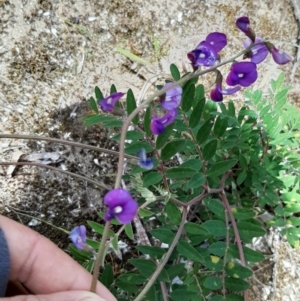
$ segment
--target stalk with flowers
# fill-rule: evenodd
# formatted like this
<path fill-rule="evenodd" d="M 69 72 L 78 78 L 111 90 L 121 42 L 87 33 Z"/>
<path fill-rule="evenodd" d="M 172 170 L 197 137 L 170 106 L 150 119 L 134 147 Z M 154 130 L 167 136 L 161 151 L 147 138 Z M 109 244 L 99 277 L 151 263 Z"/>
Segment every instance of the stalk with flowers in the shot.
<path fill-rule="evenodd" d="M 290 172 L 290 176 L 297 176 L 298 168 L 290 162 L 289 166 L 281 164 L 285 155 L 277 148 L 278 144 L 272 143 L 286 130 L 281 127 L 277 133 L 272 132 L 271 122 L 266 113 L 276 117 L 273 112 L 281 111 L 288 112 L 288 107 L 275 102 L 277 93 L 281 93 L 281 79 L 275 83 L 266 108 L 256 92 L 246 91 L 245 101 L 238 113 L 232 100 L 225 106 L 223 102 L 224 96 L 231 95 L 252 85 L 258 78 L 257 64 L 262 63 L 270 52 L 276 63 L 282 65 L 291 62 L 291 56 L 280 51 L 271 43 L 256 35 L 250 24 L 248 17 L 239 17 L 236 22 L 237 27 L 245 33 L 244 50 L 228 60 L 222 62 L 220 53 L 227 44 L 227 38 L 224 33 L 216 32 L 211 33 L 191 51 L 186 55 L 191 63 L 192 71 L 182 75 L 173 63 L 170 68 L 172 76 L 150 96 L 137 105 L 131 91 L 127 93 L 125 109 L 117 105 L 126 93 L 114 91 L 107 97 L 98 99 L 100 109 L 114 120 L 122 120 L 118 169 L 114 188 L 107 192 L 103 199 L 107 209 L 103 217 L 105 224 L 98 253 L 87 243 L 85 226 L 81 225 L 72 230 L 70 237 L 77 249 L 91 252 L 91 257 L 85 253 L 86 259 L 95 260 L 91 291 L 95 291 L 101 265 L 104 269 L 103 275 L 110 275 L 111 266 L 103 266 L 109 246 L 118 251 L 118 235 L 111 236 L 111 224 L 128 225 L 135 219 L 148 225 L 154 217 L 159 227 L 150 231 L 148 244 L 135 247 L 141 256 L 130 259 L 133 269 L 105 282 L 119 300 L 187 300 L 248 300 L 248 283 L 245 279 L 252 275 L 251 264 L 263 260 L 262 254 L 248 248 L 245 244 L 265 233 L 264 227 L 257 219 L 258 211 L 263 212 L 266 206 L 285 209 L 281 195 L 292 189 L 298 194 L 298 186 L 288 187 L 284 180 L 285 173 Z M 215 84 L 210 93 L 210 99 L 206 100 L 201 77 L 210 72 L 215 74 Z M 99 117 L 99 123 L 104 122 L 92 97 L 91 104 L 96 113 L 85 118 L 86 124 Z M 232 64 L 224 82 L 221 66 Z M 136 167 L 130 160 L 124 161 L 124 153 L 136 156 Z M 298 238 L 286 231 L 292 244 L 297 244 Z M 294 135 L 286 135 L 287 140 L 294 142 Z M 288 121 L 289 133 L 296 130 Z M 275 216 L 273 223 L 279 222 Z M 287 142 L 282 140 L 279 145 Z"/>

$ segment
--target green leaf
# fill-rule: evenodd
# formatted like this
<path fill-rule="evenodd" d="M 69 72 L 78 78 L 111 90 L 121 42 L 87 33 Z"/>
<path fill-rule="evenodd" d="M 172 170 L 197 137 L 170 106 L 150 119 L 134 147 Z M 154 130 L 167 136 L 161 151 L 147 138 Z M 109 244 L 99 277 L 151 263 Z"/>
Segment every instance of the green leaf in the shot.
<path fill-rule="evenodd" d="M 180 224 L 181 220 L 181 212 L 177 206 L 177 205 L 169 201 L 166 205 L 165 208 L 165 212 L 167 215 L 169 219 L 172 224 L 176 225 Z"/>
<path fill-rule="evenodd" d="M 148 173 L 145 177 L 143 181 L 143 187 L 150 187 L 148 186 L 153 185 L 161 181 L 162 179 L 162 174 L 158 172 L 152 172 Z"/>
<path fill-rule="evenodd" d="M 193 176 L 193 175 L 198 172 L 193 169 L 189 168 L 174 167 L 176 168 L 171 168 L 166 171 L 166 176 L 167 178 L 176 179 L 180 179 Z"/>
<path fill-rule="evenodd" d="M 128 273 L 121 275 L 116 279 L 124 282 L 134 284 L 142 284 L 146 282 L 147 278 L 139 274 L 131 273 Z"/>
<path fill-rule="evenodd" d="M 205 121 L 211 118 L 212 114 L 211 113 L 217 112 L 217 108 L 216 103 L 212 101 L 207 101 L 209 102 L 206 102 L 203 113 L 203 117 Z"/>
<path fill-rule="evenodd" d="M 180 167 L 185 167 L 193 169 L 197 171 L 199 171 L 202 166 L 202 163 L 200 159 L 190 159 L 186 161 L 181 164 Z"/>
<path fill-rule="evenodd" d="M 205 204 L 210 210 L 213 213 L 219 218 L 217 219 L 225 220 L 224 213 L 224 206 L 220 201 L 215 199 L 210 199 L 212 200 L 205 200 Z"/>
<path fill-rule="evenodd" d="M 173 232 L 167 229 L 161 227 L 157 229 L 155 229 L 150 231 L 150 234 L 162 242 L 170 245 L 173 242 L 175 235 Z"/>
<path fill-rule="evenodd" d="M 103 235 L 104 227 L 104 226 L 92 221 L 87 221 L 88 224 L 93 230 L 101 235 Z M 112 237 L 116 234 L 111 230 L 109 230 L 109 236 Z"/>
<path fill-rule="evenodd" d="M 264 230 L 260 227 L 251 223 L 243 221 L 239 221 L 238 223 L 237 221 L 237 227 L 241 238 L 244 242 L 249 243 L 251 242 L 254 237 L 259 237 L 264 235 L 265 234 L 265 230 Z"/>
<path fill-rule="evenodd" d="M 152 134 L 151 129 L 150 131 L 151 115 L 151 109 L 149 106 L 146 110 L 146 112 L 144 118 L 144 129 L 147 136 L 150 137 Z"/>
<path fill-rule="evenodd" d="M 213 255 L 211 255 L 207 258 L 205 258 L 205 262 L 203 263 L 209 270 L 214 271 L 222 271 L 223 269 L 223 261 L 220 257 Z"/>
<path fill-rule="evenodd" d="M 216 290 L 222 288 L 222 281 L 219 277 L 215 276 L 211 276 L 211 277 L 206 278 L 204 282 L 203 281 L 203 286 L 212 290 Z"/>
<path fill-rule="evenodd" d="M 187 271 L 184 264 L 183 263 L 179 263 L 170 267 L 167 271 L 170 279 L 174 279 L 176 276 L 181 277 L 185 275 L 186 275 Z"/>
<path fill-rule="evenodd" d="M 244 301 L 244 297 L 240 295 L 232 294 L 228 294 L 227 296 L 226 294 L 225 300 L 228 301 Z"/>
<path fill-rule="evenodd" d="M 214 117 L 208 119 L 200 128 L 197 133 L 196 140 L 199 145 L 204 144 L 202 143 L 206 142 L 206 141 L 210 134 L 212 128 L 214 124 Z"/>
<path fill-rule="evenodd" d="M 232 100 L 229 100 L 228 105 L 228 115 L 232 117 L 235 117 L 235 108 L 234 104 Z"/>
<path fill-rule="evenodd" d="M 244 220 L 252 218 L 256 216 L 256 212 L 251 209 L 241 208 L 232 208 L 232 211 L 235 218 L 240 220 Z"/>
<path fill-rule="evenodd" d="M 245 171 L 241 171 L 243 172 L 240 172 L 237 178 L 237 185 L 241 185 L 245 180 L 247 176 L 247 172 Z"/>
<path fill-rule="evenodd" d="M 222 136 L 225 132 L 227 128 L 228 123 L 228 119 L 229 118 L 221 116 L 218 116 L 215 122 L 214 129 L 213 128 L 214 135 L 218 138 Z"/>
<path fill-rule="evenodd" d="M 225 250 L 226 252 L 227 247 L 225 242 L 223 242 L 219 241 L 221 242 L 216 242 L 210 245 L 208 250 L 211 254 L 216 255 L 222 257 L 225 255 Z"/>
<path fill-rule="evenodd" d="M 112 244 L 113 249 L 118 252 L 119 251 L 118 240 L 118 235 L 115 235 L 112 240 L 111 242 Z"/>
<path fill-rule="evenodd" d="M 203 262 L 204 260 L 204 258 L 202 256 L 191 244 L 184 240 L 180 240 L 177 245 L 177 251 L 184 257 L 190 260 L 197 262 Z"/>
<path fill-rule="evenodd" d="M 135 155 L 143 148 L 145 149 L 147 153 L 153 151 L 153 148 L 148 143 L 144 142 L 136 142 L 138 143 L 133 143 L 125 148 L 125 152 L 126 154 Z"/>
<path fill-rule="evenodd" d="M 188 112 L 192 106 L 192 105 L 194 101 L 195 89 L 195 85 L 192 83 L 188 85 L 186 89 L 184 86 L 182 97 L 182 100 L 181 105 L 182 109 L 184 112 Z"/>
<path fill-rule="evenodd" d="M 174 139 L 166 144 L 166 146 L 162 149 L 161 154 L 161 159 L 163 160 L 167 160 L 174 156 L 177 153 L 183 149 L 186 143 L 186 140 L 182 139 Z"/>
<path fill-rule="evenodd" d="M 144 135 L 140 132 L 132 130 L 133 131 L 127 131 L 126 134 L 126 138 L 124 139 L 128 140 L 132 140 L 134 141 L 139 140 L 144 138 Z M 114 140 L 119 141 L 120 139 L 121 134 L 120 133 L 111 138 L 113 139 L 111 140 Z"/>
<path fill-rule="evenodd" d="M 101 123 L 107 121 L 113 121 L 117 120 L 116 118 L 112 116 L 98 115 L 89 115 L 82 118 L 82 122 L 83 121 L 85 126 L 90 126 Z"/>
<path fill-rule="evenodd" d="M 246 278 L 251 277 L 253 273 L 252 272 L 249 268 L 243 266 L 238 263 L 231 261 L 229 262 L 227 262 L 225 269 L 226 272 L 228 276 L 235 278 L 239 278 L 242 279 Z"/>
<path fill-rule="evenodd" d="M 132 284 L 120 281 L 116 281 L 115 285 L 120 289 L 129 293 L 133 293 L 133 294 L 137 292 L 138 291 L 138 287 Z"/>
<path fill-rule="evenodd" d="M 265 258 L 262 254 L 247 247 L 243 246 L 243 249 L 246 261 L 255 262 L 259 262 L 265 260 Z M 231 255 L 235 258 L 240 258 L 239 251 L 237 245 L 230 243 L 229 246 L 229 251 Z"/>
<path fill-rule="evenodd" d="M 127 114 L 129 115 L 137 108 L 136 103 L 134 95 L 131 89 L 129 89 L 127 93 L 126 104 Z M 133 118 L 132 123 L 136 125 L 137 125 L 139 121 L 139 117 L 138 114 Z"/>
<path fill-rule="evenodd" d="M 204 97 L 204 104 L 205 102 L 205 95 L 204 86 L 201 84 L 200 84 L 196 86 L 195 95 L 193 106 L 194 109 L 200 100 L 201 101 L 202 101 Z"/>
<path fill-rule="evenodd" d="M 225 280 L 225 287 L 230 290 L 240 292 L 238 291 L 243 291 L 249 288 L 250 286 L 247 282 L 241 279 L 229 277 L 226 277 Z"/>
<path fill-rule="evenodd" d="M 226 234 L 226 225 L 223 221 L 217 220 L 208 220 L 202 224 L 202 227 L 206 229 L 209 233 L 215 236 L 225 236 Z"/>
<path fill-rule="evenodd" d="M 215 177 L 221 175 L 222 175 L 236 165 L 237 161 L 236 159 L 230 159 L 230 160 L 218 162 L 213 165 L 208 169 L 207 174 L 207 175 L 211 177 Z"/>
<path fill-rule="evenodd" d="M 163 147 L 168 140 L 171 135 L 173 132 L 174 126 L 175 128 L 175 123 L 172 123 L 172 124 L 166 127 L 164 132 L 157 137 L 156 142 L 156 149 L 159 149 Z"/>
<path fill-rule="evenodd" d="M 127 236 L 129 239 L 134 240 L 134 236 L 133 232 L 132 225 L 133 224 L 129 223 L 125 225 L 125 232 Z"/>
<path fill-rule="evenodd" d="M 153 215 L 154 213 L 149 210 L 143 208 L 139 208 L 139 214 L 142 218 L 145 217 L 149 217 Z"/>
<path fill-rule="evenodd" d="M 202 153 L 204 160 L 208 160 L 212 158 L 215 154 L 217 149 L 218 142 L 217 139 L 213 139 L 207 143 L 204 147 L 202 151 Z"/>
<path fill-rule="evenodd" d="M 119 127 L 121 127 L 123 125 L 123 121 L 119 120 L 114 120 L 116 121 L 111 121 L 106 123 L 102 125 L 102 128 Z"/>
<path fill-rule="evenodd" d="M 203 97 L 200 99 L 199 99 L 196 105 L 193 109 L 193 110 L 189 119 L 189 126 L 192 128 L 196 127 L 199 123 L 201 119 L 202 114 L 204 109 L 205 103 L 205 98 Z M 197 99 L 197 90 L 199 86 L 197 86 L 195 94 L 195 99 Z"/>
<path fill-rule="evenodd" d="M 98 102 L 104 98 L 102 93 L 98 86 L 95 86 L 95 93 L 96 99 Z"/>
<path fill-rule="evenodd" d="M 156 259 L 161 259 L 165 254 L 166 253 L 165 250 L 159 247 L 153 246 L 136 246 L 136 249 L 143 253 L 149 255 L 151 258 Z"/>
<path fill-rule="evenodd" d="M 208 234 L 208 231 L 203 227 L 198 224 L 190 222 L 186 222 L 188 223 L 185 223 L 184 228 L 187 233 L 193 234 L 195 235 Z"/>
<path fill-rule="evenodd" d="M 134 266 L 139 269 L 142 275 L 147 278 L 153 274 L 153 273 L 156 269 L 156 265 L 153 261 L 144 259 L 129 259 L 128 261 Z"/>
<path fill-rule="evenodd" d="M 116 87 L 113 83 L 110 88 L 110 94 L 116 93 L 117 91 Z"/>
<path fill-rule="evenodd" d="M 177 81 L 180 79 L 180 73 L 176 65 L 175 64 L 171 64 L 170 67 L 170 72 L 174 80 Z"/>
<path fill-rule="evenodd" d="M 195 296 L 195 292 L 193 291 L 188 291 L 187 289 L 183 289 L 179 288 L 170 293 L 170 297 L 172 301 L 191 301 Z"/>
<path fill-rule="evenodd" d="M 103 272 L 102 272 L 100 280 L 101 282 L 105 287 L 109 289 L 111 285 L 114 281 L 114 275 L 113 270 L 111 264 L 106 264 Z"/>
<path fill-rule="evenodd" d="M 98 106 L 94 98 L 92 96 L 89 100 L 90 106 L 93 111 L 97 114 L 99 114 Z"/>
<path fill-rule="evenodd" d="M 203 173 L 197 173 L 193 175 L 189 181 L 187 185 L 188 190 L 189 189 L 192 189 L 200 187 L 206 182 L 206 179 Z"/>

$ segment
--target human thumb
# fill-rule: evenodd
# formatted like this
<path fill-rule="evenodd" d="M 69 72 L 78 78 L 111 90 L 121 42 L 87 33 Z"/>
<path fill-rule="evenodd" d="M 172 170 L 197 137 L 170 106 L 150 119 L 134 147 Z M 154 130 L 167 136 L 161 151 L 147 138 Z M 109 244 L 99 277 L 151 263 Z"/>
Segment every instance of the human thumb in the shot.
<path fill-rule="evenodd" d="M 66 292 L 62 292 L 44 295 L 22 295 L 6 298 L 2 298 L 1 301 L 104 301 L 106 300 L 93 293 L 84 291 L 68 291 Z"/>

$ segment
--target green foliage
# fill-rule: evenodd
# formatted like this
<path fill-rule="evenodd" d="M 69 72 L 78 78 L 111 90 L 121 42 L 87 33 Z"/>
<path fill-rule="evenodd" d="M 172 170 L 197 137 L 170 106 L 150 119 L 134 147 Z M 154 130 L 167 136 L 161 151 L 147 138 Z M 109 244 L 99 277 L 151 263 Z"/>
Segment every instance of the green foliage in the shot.
<path fill-rule="evenodd" d="M 289 87 L 284 85 L 283 73 L 277 80 L 272 80 L 269 95 L 263 95 L 261 91 L 245 90 L 245 101 L 240 106 L 231 100 L 227 103 L 216 103 L 205 99 L 204 85 L 198 84 L 198 77 L 181 84 L 183 88 L 182 102 L 175 122 L 166 127 L 164 133 L 154 138 L 150 130 L 151 115 L 161 109 L 157 100 L 152 102 L 148 108 L 139 112 L 142 122 L 136 117 L 133 122 L 134 127 L 127 131 L 126 136 L 125 153 L 134 156 L 141 148 L 145 148 L 148 156 L 156 157 L 154 170 L 144 170 L 139 167 L 125 169 L 124 181 L 140 205 L 139 216 L 151 241 L 151 245 L 134 245 L 134 257 L 128 261 L 132 268 L 113 279 L 111 265 L 106 266 L 101 279 L 110 290 L 122 295 L 126 300 L 133 300 L 163 260 L 168 257 L 165 265 L 143 300 L 163 300 L 160 280 L 163 281 L 171 301 L 196 301 L 217 300 L 238 301 L 243 300 L 242 294 L 249 286 L 247 278 L 252 276 L 252 266 L 264 260 L 264 256 L 259 252 L 244 245 L 265 234 L 269 226 L 280 227 L 279 231 L 295 247 L 299 246 L 300 222 L 298 217 L 300 210 L 300 130 L 300 115 L 298 110 L 287 102 Z M 119 116 L 100 115 L 96 101 L 91 96 L 90 105 L 94 113 L 83 118 L 86 127 L 99 124 L 104 128 L 110 127 L 112 140 L 119 141 L 120 137 L 119 127 L 124 120 Z M 70 247 L 70 253 L 87 268 L 91 266 L 92 258 L 90 254 Z M 125 111 L 128 115 L 137 107 L 132 90 L 128 90 Z M 135 225 L 127 224 L 124 232 L 130 240 L 136 241 L 137 230 Z M 114 227 L 109 233 L 110 243 L 116 253 L 120 251 L 118 247 L 118 238 Z M 170 67 L 170 73 L 175 81 L 184 78 L 188 74 L 182 75 L 173 63 Z M 258 215 L 270 209 L 275 218 L 266 223 L 261 221 Z M 104 226 L 93 222 L 88 222 L 94 231 L 102 235 Z M 97 101 L 103 97 L 100 89 L 96 87 L 95 92 Z M 168 252 L 175 239 L 176 243 L 172 252 Z M 178 241 L 175 235 L 184 228 Z M 100 247 L 93 241 L 89 241 L 94 248 Z M 241 261 L 241 249 L 245 258 L 245 263 Z M 182 221 L 187 207 L 187 219 Z M 135 160 L 127 159 L 130 164 Z"/>

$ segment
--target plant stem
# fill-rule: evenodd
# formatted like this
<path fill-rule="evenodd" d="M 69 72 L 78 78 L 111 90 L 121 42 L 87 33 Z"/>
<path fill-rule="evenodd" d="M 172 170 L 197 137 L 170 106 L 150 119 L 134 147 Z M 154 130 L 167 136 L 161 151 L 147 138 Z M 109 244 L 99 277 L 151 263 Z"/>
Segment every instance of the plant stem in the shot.
<path fill-rule="evenodd" d="M 29 135 L 9 134 L 0 134 L 0 139 L 3 138 L 23 139 L 32 140 L 39 140 L 68 145 L 85 149 L 95 150 L 95 151 L 107 153 L 117 156 L 119 156 L 119 152 L 118 151 L 108 150 L 107 149 L 94 146 L 92 146 L 76 142 L 74 142 L 66 140 L 53 138 L 41 136 Z M 137 159 L 137 157 L 132 156 L 128 155 L 124 155 L 126 158 Z"/>
<path fill-rule="evenodd" d="M 0 166 L 3 165 L 3 166 L 14 165 L 21 165 L 36 166 L 53 170 L 60 173 L 65 174 L 72 177 L 78 178 L 85 181 L 89 182 L 99 187 L 101 187 L 107 190 L 109 190 L 112 188 L 104 184 L 93 180 L 87 177 L 83 176 L 67 171 L 51 166 L 42 163 L 32 162 L 0 162 Z"/>
<path fill-rule="evenodd" d="M 180 237 L 182 233 L 187 216 L 188 210 L 187 212 L 187 208 L 183 207 L 183 211 L 181 223 L 179 228 L 174 239 L 165 256 L 161 262 L 158 266 L 155 272 L 154 272 L 144 288 L 142 290 L 138 296 L 133 300 L 135 301 L 141 301 L 145 295 L 154 283 L 162 270 L 168 261 L 174 249 L 177 244 Z"/>
<path fill-rule="evenodd" d="M 92 281 L 90 291 L 94 293 L 95 293 L 97 284 L 100 267 L 103 260 L 104 252 L 111 224 L 111 221 L 107 221 L 105 225 L 105 226 L 102 237 L 98 252 L 96 260 L 94 265 Z"/>

